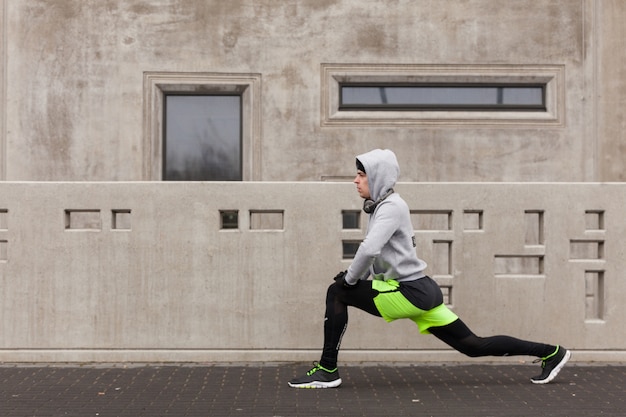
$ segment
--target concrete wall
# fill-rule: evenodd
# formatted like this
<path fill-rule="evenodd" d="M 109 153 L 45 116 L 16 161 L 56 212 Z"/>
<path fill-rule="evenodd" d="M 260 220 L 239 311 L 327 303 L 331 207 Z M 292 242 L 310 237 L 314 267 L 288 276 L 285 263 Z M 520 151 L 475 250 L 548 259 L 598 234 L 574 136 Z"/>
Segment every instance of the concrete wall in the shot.
<path fill-rule="evenodd" d="M 624 102 L 626 98 L 623 25 L 626 3 L 619 0 L 479 0 L 442 2 L 427 0 L 302 0 L 285 2 L 270 0 L 196 1 L 181 0 L 26 0 L 16 1 L 2 0 L 2 120 L 0 170 L 6 180 L 66 181 L 159 179 L 146 177 L 144 166 L 154 158 L 145 118 L 155 109 L 147 108 L 144 74 L 258 74 L 261 84 L 259 101 L 254 105 L 259 117 L 251 146 L 255 147 L 251 179 L 271 181 L 308 181 L 352 175 L 352 156 L 375 147 L 390 147 L 398 152 L 405 181 L 624 181 Z M 473 75 L 479 65 L 478 75 L 504 68 L 514 73 L 541 66 L 560 67 L 562 75 L 555 100 L 560 115 L 556 123 L 516 120 L 506 124 L 464 119 L 441 123 L 451 115 L 435 114 L 436 123 L 374 124 L 356 122 L 340 125 L 324 124 L 321 109 L 326 91 L 322 79 L 323 64 L 351 64 L 393 70 L 399 65 L 408 65 L 419 74 L 425 67 L 435 74 L 459 68 L 458 77 Z"/>
<path fill-rule="evenodd" d="M 563 343 L 578 350 L 577 357 L 590 360 L 624 358 L 624 327 L 616 320 L 624 303 L 622 225 L 623 185 L 625 178 L 626 75 L 624 37 L 625 2 L 618 0 L 307 0 L 287 1 L 265 0 L 0 0 L 0 195 L 1 360 L 310 360 L 321 344 L 322 298 L 330 277 L 350 262 L 341 259 L 341 240 L 359 240 L 363 231 L 341 231 L 340 210 L 361 208 L 350 184 L 328 182 L 352 178 L 354 156 L 378 146 L 395 150 L 401 163 L 404 195 L 415 210 L 429 210 L 414 217 L 421 250 L 454 307 L 479 334 L 504 333 Z M 244 86 L 245 178 L 257 183 L 159 183 L 160 145 L 159 83 L 171 80 L 181 83 L 234 81 Z M 343 77 L 390 77 L 450 80 L 550 80 L 549 110 L 543 114 L 420 113 L 350 114 L 336 112 L 336 82 Z M 416 337 L 412 323 L 386 324 L 355 311 L 342 358 L 356 360 L 421 360 L 459 359 L 430 337 Z M 284 210 L 283 230 L 247 230 L 268 220 L 247 217 L 250 210 Z M 242 222 L 238 231 L 219 231 L 219 209 L 239 210 Z M 84 225 L 88 230 L 66 230 L 67 223 Z"/>
<path fill-rule="evenodd" d="M 46 183 L 0 182 L 0 361 L 276 361 L 317 359 L 321 348 L 325 289 L 334 275 L 348 265 L 342 254 L 342 242 L 362 239 L 366 224 L 364 217 L 356 230 L 342 229 L 342 210 L 360 210 L 361 203 L 352 186 L 338 183 Z M 396 188 L 412 209 L 419 254 L 430 263 L 428 271 L 443 287 L 451 306 L 479 335 L 503 334 L 560 344 L 576 350 L 577 360 L 625 360 L 624 315 L 626 296 L 625 220 L 626 184 L 402 183 Z M 352 309 L 341 361 L 374 361 L 467 360 L 432 337 L 421 335 L 410 320 L 390 323 Z M 221 230 L 220 210 L 238 210 L 238 229 Z M 277 215 L 272 229 L 259 228 L 251 212 Z"/>

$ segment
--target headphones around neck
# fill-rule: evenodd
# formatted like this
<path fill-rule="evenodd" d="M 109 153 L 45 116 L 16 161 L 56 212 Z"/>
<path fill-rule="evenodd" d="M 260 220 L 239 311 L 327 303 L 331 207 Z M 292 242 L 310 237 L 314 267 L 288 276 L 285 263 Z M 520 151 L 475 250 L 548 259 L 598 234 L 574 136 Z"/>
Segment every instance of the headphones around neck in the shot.
<path fill-rule="evenodd" d="M 371 199 L 366 199 L 363 204 L 363 211 L 368 214 L 371 214 L 376 208 L 379 204 L 392 194 L 394 193 L 394 192 L 393 188 L 391 188 L 382 196 L 377 200 L 375 201 Z"/>

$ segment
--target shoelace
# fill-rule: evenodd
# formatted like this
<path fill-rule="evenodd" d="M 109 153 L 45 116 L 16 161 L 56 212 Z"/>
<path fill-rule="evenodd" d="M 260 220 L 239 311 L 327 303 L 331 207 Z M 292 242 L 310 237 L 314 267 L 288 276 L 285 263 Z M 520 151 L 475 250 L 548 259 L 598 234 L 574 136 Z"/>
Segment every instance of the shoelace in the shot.
<path fill-rule="evenodd" d="M 314 367 L 307 372 L 307 376 L 309 376 L 313 374 L 318 371 L 318 370 L 323 369 L 318 363 L 314 363 Z"/>
<path fill-rule="evenodd" d="M 322 370 L 329 373 L 332 373 L 336 371 L 336 367 L 334 370 L 329 370 L 320 365 L 319 363 L 315 362 L 314 363 L 314 367 L 307 372 L 307 376 L 309 376 L 313 374 L 319 370 Z"/>
<path fill-rule="evenodd" d="M 535 363 L 542 362 L 542 368 L 544 368 L 546 364 L 547 360 L 548 360 L 556 355 L 559 351 L 560 348 L 557 344 L 556 350 L 551 354 L 546 357 L 542 358 L 535 359 L 532 363 Z"/>
<path fill-rule="evenodd" d="M 540 358 L 533 360 L 532 364 L 533 363 L 537 363 L 541 362 L 541 367 L 544 368 L 546 364 L 546 359 L 542 358 Z"/>

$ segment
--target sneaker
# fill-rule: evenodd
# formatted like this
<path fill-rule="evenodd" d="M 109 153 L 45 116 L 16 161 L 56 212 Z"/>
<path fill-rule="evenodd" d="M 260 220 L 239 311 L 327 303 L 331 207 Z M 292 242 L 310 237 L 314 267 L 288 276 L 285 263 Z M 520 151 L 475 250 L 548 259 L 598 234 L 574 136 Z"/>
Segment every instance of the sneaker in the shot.
<path fill-rule="evenodd" d="M 309 370 L 305 376 L 299 378 L 295 378 L 288 382 L 290 387 L 299 388 L 331 388 L 338 387 L 342 382 L 337 368 L 330 370 L 323 367 L 319 363 L 314 363 L 315 366 L 310 370 Z"/>
<path fill-rule="evenodd" d="M 564 348 L 557 345 L 555 352 L 548 356 L 534 361 L 535 362 L 542 361 L 542 373 L 539 375 L 531 378 L 532 383 L 539 384 L 545 384 L 550 382 L 555 378 L 571 356 L 571 352 Z"/>

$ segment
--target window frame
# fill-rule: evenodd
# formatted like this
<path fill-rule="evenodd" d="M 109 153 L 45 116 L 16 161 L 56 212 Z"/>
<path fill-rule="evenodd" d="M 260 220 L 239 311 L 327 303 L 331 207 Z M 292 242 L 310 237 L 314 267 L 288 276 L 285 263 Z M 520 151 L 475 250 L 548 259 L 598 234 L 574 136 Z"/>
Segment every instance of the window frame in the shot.
<path fill-rule="evenodd" d="M 242 181 L 251 181 L 260 180 L 261 118 L 260 98 L 261 90 L 261 74 L 186 73 L 174 72 L 144 72 L 144 152 L 143 179 L 150 181 L 163 181 L 163 139 L 165 124 L 164 104 L 166 95 L 241 95 L 241 145 Z"/>
<path fill-rule="evenodd" d="M 564 91 L 565 69 L 563 65 L 430 65 L 408 64 L 326 64 L 321 64 L 321 97 L 320 115 L 322 127 L 346 126 L 350 127 L 373 126 L 410 126 L 414 125 L 429 126 L 508 126 L 515 127 L 532 125 L 546 127 L 563 127 L 565 122 L 565 95 Z M 378 109 L 374 108 L 352 109 L 340 108 L 340 85 L 363 84 L 430 85 L 545 85 L 545 110 L 527 109 L 523 111 L 510 109 L 494 111 L 490 109 Z"/>

